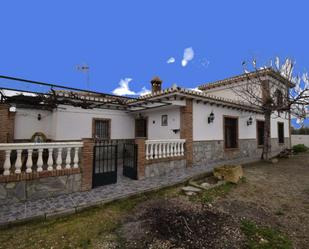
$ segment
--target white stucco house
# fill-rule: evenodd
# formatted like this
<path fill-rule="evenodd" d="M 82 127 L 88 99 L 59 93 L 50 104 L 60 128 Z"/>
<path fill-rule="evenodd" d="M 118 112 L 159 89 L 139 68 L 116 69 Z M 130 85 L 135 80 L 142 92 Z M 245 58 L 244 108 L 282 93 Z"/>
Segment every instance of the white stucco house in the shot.
<path fill-rule="evenodd" d="M 3 144 L 7 143 L 16 144 L 33 142 L 40 137 L 50 143 L 58 143 L 79 142 L 85 138 L 109 141 L 135 140 L 139 147 L 137 163 L 138 178 L 151 177 L 177 168 L 203 165 L 210 168 L 219 162 L 228 161 L 237 159 L 250 161 L 259 160 L 262 151 L 264 132 L 264 116 L 261 108 L 251 105 L 238 96 L 235 89 L 250 79 L 262 79 L 266 82 L 282 85 L 282 89 L 287 88 L 286 79 L 276 72 L 270 69 L 265 69 L 255 72 L 237 76 L 211 83 L 206 83 L 200 86 L 198 91 L 191 90 L 175 86 L 170 88 L 162 88 L 162 81 L 156 77 L 151 81 L 152 87 L 152 93 L 136 98 L 129 98 L 84 91 L 64 90 L 57 90 L 42 94 L 13 91 L 6 89 L 1 89 L 1 102 L 0 141 L 3 150 L 9 151 Z M 290 148 L 290 118 L 289 113 L 283 113 L 279 116 L 274 114 L 271 121 L 271 131 L 272 153 L 276 154 L 285 148 Z M 62 149 L 51 149 L 49 171 L 57 168 L 50 165 L 58 163 L 58 169 L 63 168 L 61 158 Z M 2 174 L 7 175 L 14 174 L 14 163 L 1 161 Z M 31 172 L 35 159 L 28 164 L 28 173 Z M 69 154 L 63 161 L 70 162 L 71 158 Z M 73 149 L 68 152 L 72 153 Z"/>

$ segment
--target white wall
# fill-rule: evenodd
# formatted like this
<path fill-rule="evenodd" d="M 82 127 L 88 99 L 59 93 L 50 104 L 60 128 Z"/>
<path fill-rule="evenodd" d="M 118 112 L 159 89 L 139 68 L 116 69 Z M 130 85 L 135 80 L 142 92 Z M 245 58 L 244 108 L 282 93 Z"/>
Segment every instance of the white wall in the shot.
<path fill-rule="evenodd" d="M 219 87 L 218 87 L 204 91 L 208 94 L 227 99 L 233 100 L 246 102 L 246 100 L 241 94 L 246 86 L 249 85 L 251 89 L 252 90 L 259 96 L 261 97 L 261 90 L 260 85 L 253 82 L 253 81 L 248 83 L 248 82 L 249 81 L 245 80 L 238 83 L 236 83 Z"/>
<path fill-rule="evenodd" d="M 32 135 L 36 132 L 41 132 L 45 134 L 47 138 L 51 138 L 52 134 L 52 128 L 51 124 L 52 116 L 52 112 L 50 111 L 41 110 L 27 109 L 17 108 L 15 119 L 14 134 L 14 139 L 31 139 Z M 41 114 L 41 120 L 38 120 L 38 114 Z"/>
<path fill-rule="evenodd" d="M 299 144 L 303 144 L 307 146 L 308 148 L 309 146 L 309 135 L 291 135 L 291 140 L 292 146 Z"/>
<path fill-rule="evenodd" d="M 180 129 L 180 108 L 178 107 L 169 107 L 167 108 L 162 108 L 155 110 L 151 111 L 143 112 L 143 116 L 148 117 L 148 139 L 179 139 L 180 137 L 180 131 L 175 134 L 172 130 L 173 129 Z M 161 126 L 161 116 L 164 115 L 168 115 L 168 126 Z"/>
<path fill-rule="evenodd" d="M 243 111 L 229 109 L 221 107 L 206 105 L 199 103 L 193 102 L 193 141 L 216 140 L 223 140 L 223 116 L 234 116 L 239 117 L 239 139 L 256 139 L 256 120 L 264 120 L 263 115 L 259 114 L 251 113 Z M 282 118 L 273 118 L 271 121 L 271 138 L 278 138 L 278 134 L 277 121 L 284 122 L 284 133 L 285 137 L 289 137 L 289 120 Z M 208 115 L 213 111 L 215 118 L 213 123 L 208 124 Z M 252 125 L 248 126 L 247 121 L 251 115 L 253 119 Z"/>
<path fill-rule="evenodd" d="M 284 114 L 282 114 L 281 117 L 278 117 L 278 115 L 272 115 L 271 124 L 271 137 L 274 138 L 278 138 L 278 122 L 283 122 L 284 124 L 284 137 L 289 137 L 290 134 L 289 129 L 289 120 L 287 116 L 286 118 Z"/>
<path fill-rule="evenodd" d="M 233 90 L 229 88 L 219 88 L 217 89 L 211 90 L 207 90 L 206 93 L 208 93 L 208 94 L 223 98 L 233 100 L 243 100 L 238 96 L 237 96 Z"/>
<path fill-rule="evenodd" d="M 262 115 L 257 115 L 253 113 L 229 109 L 215 106 L 211 106 L 207 104 L 198 103 L 194 102 L 193 105 L 193 141 L 214 140 L 223 140 L 223 116 L 234 116 L 239 118 L 239 139 L 256 139 L 256 119 L 264 119 Z M 213 111 L 215 118 L 213 123 L 208 124 L 208 115 Z M 251 115 L 253 119 L 252 125 L 247 126 L 247 121 Z"/>
<path fill-rule="evenodd" d="M 100 109 L 84 109 L 77 107 L 65 106 L 61 106 L 54 111 L 53 124 L 53 140 L 72 140 L 84 138 L 88 138 L 92 137 L 92 122 L 93 118 L 100 118 L 111 119 L 111 139 L 133 139 L 135 135 L 134 132 L 135 124 L 133 116 L 123 111 L 116 110 Z"/>

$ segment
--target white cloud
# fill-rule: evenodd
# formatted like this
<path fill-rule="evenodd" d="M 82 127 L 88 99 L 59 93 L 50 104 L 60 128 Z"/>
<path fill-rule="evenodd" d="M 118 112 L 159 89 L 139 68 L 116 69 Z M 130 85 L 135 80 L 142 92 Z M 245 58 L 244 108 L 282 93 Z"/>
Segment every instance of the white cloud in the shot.
<path fill-rule="evenodd" d="M 118 87 L 112 91 L 112 93 L 119 96 L 132 95 L 137 95 L 142 96 L 151 93 L 151 91 L 144 86 L 142 88 L 139 92 L 135 92 L 131 90 L 130 91 L 129 83 L 133 80 L 130 78 L 123 78 L 125 79 L 121 79 L 119 83 L 119 87 Z"/>
<path fill-rule="evenodd" d="M 184 49 L 184 53 L 183 58 L 181 63 L 183 67 L 187 66 L 188 62 L 192 60 L 194 57 L 194 52 L 192 47 L 191 47 Z"/>
<path fill-rule="evenodd" d="M 145 87 L 143 87 L 141 88 L 143 89 L 136 94 L 142 96 L 150 93 L 151 93 L 151 91 Z"/>
<path fill-rule="evenodd" d="M 194 87 L 196 88 L 189 88 L 189 90 L 200 92 L 203 92 L 199 89 L 197 88 L 199 87 Z"/>
<path fill-rule="evenodd" d="M 136 93 L 135 92 L 130 90 L 129 87 L 129 83 L 133 80 L 130 78 L 123 78 L 125 79 L 121 79 L 119 83 L 119 87 L 115 88 L 112 93 L 119 96 L 130 95 L 136 95 Z"/>
<path fill-rule="evenodd" d="M 169 64 L 171 64 L 175 62 L 176 61 L 174 57 L 170 57 L 167 61 L 166 63 Z"/>

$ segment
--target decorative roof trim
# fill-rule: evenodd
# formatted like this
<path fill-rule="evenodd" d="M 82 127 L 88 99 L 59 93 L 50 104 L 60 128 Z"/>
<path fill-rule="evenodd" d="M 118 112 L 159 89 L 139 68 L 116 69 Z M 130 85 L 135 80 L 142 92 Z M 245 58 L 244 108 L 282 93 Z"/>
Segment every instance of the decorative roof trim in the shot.
<path fill-rule="evenodd" d="M 271 68 L 268 68 L 264 69 L 258 70 L 254 72 L 246 73 L 228 78 L 226 79 L 208 83 L 199 86 L 198 89 L 203 90 L 209 90 L 215 88 L 233 84 L 244 80 L 249 79 L 255 78 L 263 76 L 270 76 L 289 85 L 289 87 L 294 87 L 294 84 L 290 81 L 288 80 L 279 73 L 274 70 Z"/>
<path fill-rule="evenodd" d="M 254 106 L 249 105 L 244 102 L 240 101 L 236 101 L 208 94 L 204 92 L 200 92 L 183 88 L 178 87 L 176 88 L 168 88 L 161 91 L 149 94 L 142 96 L 135 100 L 128 100 L 127 103 L 130 107 L 130 104 L 142 103 L 145 101 L 149 101 L 169 96 L 176 96 L 174 95 L 180 96 L 189 97 L 198 99 L 214 104 L 224 105 L 241 109 L 248 111 L 254 111 L 252 112 L 262 113 L 262 109 L 259 108 Z"/>

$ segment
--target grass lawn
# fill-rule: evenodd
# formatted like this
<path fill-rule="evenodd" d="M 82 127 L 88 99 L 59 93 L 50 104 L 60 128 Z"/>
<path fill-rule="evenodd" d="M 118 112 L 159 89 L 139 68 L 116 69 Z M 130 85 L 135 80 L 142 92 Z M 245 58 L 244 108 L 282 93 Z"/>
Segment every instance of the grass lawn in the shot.
<path fill-rule="evenodd" d="M 117 201 L 101 206 L 89 209 L 73 215 L 61 218 L 46 220 L 48 221 L 37 221 L 19 225 L 5 229 L 0 230 L 0 248 L 6 249 L 29 248 L 33 249 L 68 248 L 109 248 L 107 244 L 122 244 L 121 239 L 116 232 L 120 224 L 122 217 L 127 214 L 138 204 L 151 199 L 165 197 L 171 197 L 177 195 L 179 190 L 177 187 L 173 187 L 150 193 L 141 195 L 127 199 Z"/>

